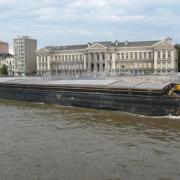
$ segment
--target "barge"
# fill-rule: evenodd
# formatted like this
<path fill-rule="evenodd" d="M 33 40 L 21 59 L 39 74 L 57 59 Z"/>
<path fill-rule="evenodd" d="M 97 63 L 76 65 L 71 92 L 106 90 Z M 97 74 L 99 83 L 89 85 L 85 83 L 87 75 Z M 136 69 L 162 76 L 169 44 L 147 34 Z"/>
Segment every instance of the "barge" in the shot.
<path fill-rule="evenodd" d="M 144 115 L 153 116 L 162 116 L 171 115 L 180 116 L 180 86 L 176 84 L 172 83 L 144 82 L 126 82 L 115 80 L 62 80 L 52 81 L 36 79 L 17 79 L 9 78 L 11 79 L 0 80 L 0 98 L 11 99 L 17 100 L 51 104 L 57 104 L 65 106 L 73 106 L 90 108 L 112 110 L 127 112 Z"/>

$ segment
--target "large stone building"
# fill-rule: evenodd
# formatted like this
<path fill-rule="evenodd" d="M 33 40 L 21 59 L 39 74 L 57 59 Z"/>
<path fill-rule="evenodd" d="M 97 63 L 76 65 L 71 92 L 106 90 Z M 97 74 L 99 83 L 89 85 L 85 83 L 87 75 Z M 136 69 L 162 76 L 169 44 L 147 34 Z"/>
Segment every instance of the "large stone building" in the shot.
<path fill-rule="evenodd" d="M 113 42 L 97 42 L 80 45 L 64 46 L 57 46 L 53 47 L 49 46 L 36 51 L 37 55 L 37 71 L 39 75 L 68 75 L 95 74 L 117 75 L 123 73 L 159 73 L 176 72 L 178 68 L 177 57 L 177 50 L 175 45 L 170 38 L 164 38 L 163 40 L 155 41 L 127 42 L 129 41 L 121 42 L 117 41 Z"/>
<path fill-rule="evenodd" d="M 23 36 L 16 38 L 13 40 L 14 48 L 14 55 L 16 67 L 15 68 L 15 74 L 18 75 L 24 75 L 33 74 L 36 70 L 37 65 L 36 64 L 36 55 L 35 51 L 37 50 L 37 40 L 31 38 L 27 36 Z"/>
<path fill-rule="evenodd" d="M 1 41 L 0 42 L 0 54 L 8 54 L 9 52 L 9 47 L 8 43 Z"/>

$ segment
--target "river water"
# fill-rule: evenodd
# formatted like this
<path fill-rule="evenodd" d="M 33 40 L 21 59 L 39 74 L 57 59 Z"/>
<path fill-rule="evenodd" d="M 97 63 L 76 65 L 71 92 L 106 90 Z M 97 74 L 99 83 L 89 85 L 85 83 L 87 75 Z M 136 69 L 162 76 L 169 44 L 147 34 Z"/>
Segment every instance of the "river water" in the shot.
<path fill-rule="evenodd" d="M 136 180 L 147 179 L 151 180 L 155 179 L 164 180 L 175 179 L 180 180 L 180 119 L 171 117 L 157 118 L 153 118 L 127 114 L 118 112 L 68 107 L 20 102 L 14 101 L 0 100 L 0 180 L 95 180 Z"/>

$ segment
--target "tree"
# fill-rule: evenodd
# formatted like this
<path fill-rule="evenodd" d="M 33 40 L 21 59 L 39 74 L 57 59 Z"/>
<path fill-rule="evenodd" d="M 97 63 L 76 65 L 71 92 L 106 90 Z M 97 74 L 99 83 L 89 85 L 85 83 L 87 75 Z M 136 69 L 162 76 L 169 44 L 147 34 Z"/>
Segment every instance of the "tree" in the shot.
<path fill-rule="evenodd" d="M 6 65 L 4 64 L 0 69 L 0 74 L 3 75 L 8 75 L 8 71 Z"/>

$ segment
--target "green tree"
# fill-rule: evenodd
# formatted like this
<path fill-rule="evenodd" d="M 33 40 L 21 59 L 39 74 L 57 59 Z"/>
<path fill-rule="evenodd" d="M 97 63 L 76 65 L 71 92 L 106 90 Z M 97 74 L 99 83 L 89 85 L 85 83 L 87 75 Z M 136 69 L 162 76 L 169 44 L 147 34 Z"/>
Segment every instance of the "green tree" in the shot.
<path fill-rule="evenodd" d="M 6 65 L 4 64 L 0 69 L 0 74 L 3 75 L 8 75 L 8 71 Z"/>

